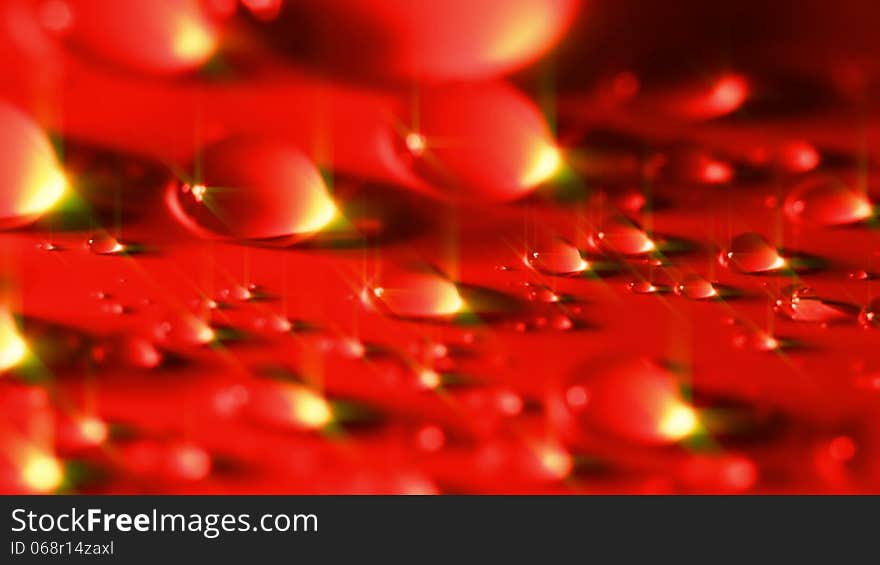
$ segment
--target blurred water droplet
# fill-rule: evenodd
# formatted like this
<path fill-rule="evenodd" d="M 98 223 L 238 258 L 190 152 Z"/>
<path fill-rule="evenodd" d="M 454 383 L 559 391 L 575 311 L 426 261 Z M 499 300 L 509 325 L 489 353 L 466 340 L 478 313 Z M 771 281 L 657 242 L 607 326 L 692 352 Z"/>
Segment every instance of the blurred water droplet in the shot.
<path fill-rule="evenodd" d="M 60 166 L 48 137 L 29 117 L 10 105 L 0 102 L 0 144 L 5 148 L 0 155 L 0 185 L 4 186 L 0 194 L 0 229 L 15 227 L 32 222 L 55 206 L 67 190 L 68 182 Z"/>
<path fill-rule="evenodd" d="M 442 190 L 445 195 L 472 200 L 509 201 L 523 197 L 557 174 L 562 165 L 562 157 L 541 114 L 533 103 L 519 92 L 504 84 L 494 83 L 478 85 L 463 84 L 452 87 L 438 87 L 421 92 L 413 118 L 402 117 L 402 123 L 392 135 L 393 158 L 403 174 L 421 182 L 428 191 Z"/>
<path fill-rule="evenodd" d="M 826 178 L 817 178 L 808 180 L 797 186 L 787 197 L 784 204 L 785 213 L 792 221 L 813 224 L 832 226 L 858 223 L 874 216 L 873 207 L 867 197 L 837 180 Z"/>

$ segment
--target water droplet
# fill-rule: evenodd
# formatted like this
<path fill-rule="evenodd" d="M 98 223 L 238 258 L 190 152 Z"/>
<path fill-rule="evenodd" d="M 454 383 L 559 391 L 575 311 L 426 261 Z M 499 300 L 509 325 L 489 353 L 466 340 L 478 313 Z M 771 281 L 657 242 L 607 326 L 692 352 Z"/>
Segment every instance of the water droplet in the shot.
<path fill-rule="evenodd" d="M 845 436 L 838 436 L 829 442 L 828 447 L 828 453 L 835 461 L 849 461 L 856 455 L 857 449 L 856 443 L 851 437 Z"/>
<path fill-rule="evenodd" d="M 584 367 L 578 370 L 574 377 L 563 390 L 562 404 L 565 408 L 563 415 L 570 424 L 574 424 L 578 433 L 590 430 L 599 430 L 634 442 L 659 445 L 675 443 L 696 433 L 701 428 L 697 412 L 682 396 L 680 376 L 658 363 L 646 360 L 632 360 L 607 363 L 599 367 Z"/>
<path fill-rule="evenodd" d="M 218 29 L 205 13 L 199 0 L 156 0 L 147 3 L 129 4 L 110 2 L 78 1 L 73 7 L 73 18 L 76 24 L 66 32 L 66 38 L 79 49 L 97 58 L 134 70 L 159 73 L 174 73 L 192 70 L 202 65 L 215 53 L 219 42 Z"/>
<path fill-rule="evenodd" d="M 434 88 L 420 93 L 413 119 L 404 119 L 392 135 L 393 165 L 412 183 L 429 192 L 442 191 L 445 195 L 470 200 L 509 201 L 523 197 L 554 176 L 562 167 L 562 157 L 554 142 L 544 118 L 530 100 L 509 86 L 501 84 L 484 84 Z"/>
<path fill-rule="evenodd" d="M 230 238 L 250 240 L 276 240 L 282 238 L 285 243 L 309 236 L 327 227 L 335 219 L 339 219 L 339 213 L 316 166 L 295 148 L 265 140 L 234 138 L 207 147 L 198 159 L 203 176 L 195 183 L 170 184 L 166 196 L 166 202 L 175 218 L 194 233 L 206 238 Z"/>
<path fill-rule="evenodd" d="M 632 292 L 636 294 L 652 294 L 669 292 L 669 287 L 662 285 L 658 285 L 648 280 L 639 280 L 635 281 L 632 281 L 627 284 L 627 288 Z"/>
<path fill-rule="evenodd" d="M 860 323 L 866 328 L 880 328 L 880 298 L 876 298 L 867 304 L 861 311 L 858 318 Z"/>
<path fill-rule="evenodd" d="M 865 195 L 836 180 L 827 178 L 814 178 L 806 181 L 797 186 L 787 197 L 784 204 L 785 213 L 792 221 L 804 223 L 832 226 L 857 223 L 872 217 L 874 213 L 873 207 Z"/>
<path fill-rule="evenodd" d="M 226 301 L 244 302 L 250 300 L 254 296 L 248 287 L 241 285 L 233 285 L 220 291 L 220 299 Z"/>
<path fill-rule="evenodd" d="M 743 329 L 734 336 L 733 341 L 734 346 L 740 349 L 751 349 L 756 351 L 765 352 L 776 351 L 782 346 L 782 342 L 771 334 L 757 329 Z"/>
<path fill-rule="evenodd" d="M 8 309 L 4 308 L 0 308 L 0 373 L 14 368 L 22 364 L 27 356 L 28 352 L 28 346 L 21 334 L 14 317 Z"/>
<path fill-rule="evenodd" d="M 285 316 L 274 313 L 269 313 L 269 314 L 258 316 L 254 321 L 254 326 L 258 331 L 267 330 L 271 332 L 283 334 L 293 330 L 293 323 Z"/>
<path fill-rule="evenodd" d="M 568 316 L 561 314 L 555 315 L 550 318 L 549 323 L 550 327 L 560 331 L 566 331 L 572 329 L 574 326 L 574 322 Z"/>
<path fill-rule="evenodd" d="M 719 256 L 720 264 L 743 273 L 751 274 L 777 271 L 786 268 L 786 260 L 761 236 L 754 233 L 747 233 L 736 236 L 732 239 L 727 250 Z"/>
<path fill-rule="evenodd" d="M 528 252 L 524 258 L 525 264 L 536 271 L 550 275 L 574 275 L 585 272 L 590 266 L 575 246 L 561 239 L 556 239 L 546 245 Z"/>
<path fill-rule="evenodd" d="M 631 256 L 647 254 L 656 250 L 656 246 L 654 242 L 640 226 L 621 216 L 615 216 L 606 220 L 590 237 L 590 242 L 597 250 L 607 253 Z"/>
<path fill-rule="evenodd" d="M 683 116 L 698 120 L 707 120 L 727 115 L 739 109 L 747 99 L 749 95 L 749 82 L 740 74 L 726 73 L 710 83 L 702 83 L 686 86 L 677 92 L 678 96 L 674 97 L 673 109 Z"/>
<path fill-rule="evenodd" d="M 55 206 L 66 191 L 68 182 L 58 163 L 55 153 L 46 134 L 27 116 L 10 105 L 0 102 L 0 143 L 4 148 L 0 158 L 0 185 L 4 186 L 0 194 L 0 229 L 15 227 L 32 222 Z"/>
<path fill-rule="evenodd" d="M 810 171 L 814 169 L 819 165 L 820 159 L 819 153 L 813 145 L 805 141 L 792 141 L 782 145 L 779 149 L 778 161 L 783 168 L 788 171 L 798 173 L 802 173 Z"/>
<path fill-rule="evenodd" d="M 817 296 L 811 288 L 802 285 L 796 284 L 785 287 L 781 292 L 780 297 L 776 300 L 774 308 L 777 313 L 794 321 L 825 323 L 852 321 L 855 317 L 857 310 L 849 305 L 823 299 Z"/>
<path fill-rule="evenodd" d="M 560 301 L 560 296 L 551 289 L 545 286 L 539 285 L 527 284 L 527 296 L 530 301 L 546 303 L 556 303 Z"/>
<path fill-rule="evenodd" d="M 274 425 L 302 430 L 319 430 L 331 424 L 335 419 L 332 406 L 318 391 L 298 383 L 282 382 L 270 382 L 252 389 L 249 394 L 248 409 L 252 416 L 261 421 Z"/>
<path fill-rule="evenodd" d="M 418 273 L 412 272 L 383 277 L 382 282 L 364 289 L 361 294 L 361 301 L 368 306 L 383 311 L 393 316 L 408 318 L 445 318 L 452 317 L 465 311 L 466 306 L 455 284 L 436 273 Z"/>
<path fill-rule="evenodd" d="M 443 446 L 445 442 L 445 435 L 441 427 L 434 425 L 427 425 L 422 427 L 417 431 L 416 438 L 416 442 L 419 448 L 425 451 L 432 452 L 439 451 Z"/>
<path fill-rule="evenodd" d="M 106 233 L 102 232 L 91 235 L 87 242 L 88 247 L 91 252 L 100 255 L 115 255 L 123 253 L 127 248 L 114 237 Z"/>
<path fill-rule="evenodd" d="M 712 283 L 699 275 L 693 274 L 685 277 L 675 288 L 675 293 L 693 300 L 703 300 L 719 297 L 719 292 Z"/>
<path fill-rule="evenodd" d="M 206 478 L 210 473 L 212 465 L 210 454 L 201 447 L 189 444 L 179 444 L 170 447 L 166 462 L 168 466 L 169 475 L 174 478 L 190 481 L 197 481 Z"/>
<path fill-rule="evenodd" d="M 216 334 L 209 324 L 199 316 L 187 312 L 183 312 L 174 316 L 169 320 L 158 324 L 155 331 L 156 339 L 161 342 L 179 346 L 195 346 L 208 344 L 216 339 Z"/>

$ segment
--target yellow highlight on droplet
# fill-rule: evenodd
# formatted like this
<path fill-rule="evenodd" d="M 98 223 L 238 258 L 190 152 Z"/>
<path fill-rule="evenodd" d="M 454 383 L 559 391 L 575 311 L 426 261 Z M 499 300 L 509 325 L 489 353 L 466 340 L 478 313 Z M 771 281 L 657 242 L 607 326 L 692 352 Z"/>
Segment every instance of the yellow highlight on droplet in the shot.
<path fill-rule="evenodd" d="M 50 209 L 59 201 L 66 191 L 68 186 L 68 181 L 64 174 L 58 167 L 46 167 L 36 169 L 28 184 L 28 189 L 23 196 L 23 200 L 20 204 L 19 213 L 25 216 L 39 215 Z"/>
<path fill-rule="evenodd" d="M 63 468 L 61 464 L 55 457 L 42 453 L 34 453 L 29 456 L 24 465 L 21 472 L 22 479 L 26 486 L 35 492 L 44 493 L 48 493 L 57 490 L 62 484 L 64 477 Z"/>
<path fill-rule="evenodd" d="M 181 59 L 187 61 L 199 61 L 208 59 L 214 52 L 217 46 L 217 38 L 203 25 L 198 22 L 187 19 L 179 23 L 173 46 L 174 54 Z"/>
<path fill-rule="evenodd" d="M 300 224 L 295 227 L 294 233 L 311 233 L 320 231 L 340 216 L 339 211 L 335 203 L 325 190 L 320 195 L 314 198 L 307 215 Z"/>
<path fill-rule="evenodd" d="M 307 429 L 319 429 L 325 427 L 333 421 L 333 412 L 328 402 L 322 397 L 308 388 L 296 386 L 287 391 L 290 404 L 291 416 L 294 422 Z"/>
<path fill-rule="evenodd" d="M 5 371 L 13 368 L 21 364 L 27 354 L 27 345 L 25 341 L 19 333 L 12 315 L 8 312 L 5 312 L 0 315 L 0 371 Z"/>
<path fill-rule="evenodd" d="M 562 163 L 562 157 L 559 149 L 551 145 L 543 145 L 536 153 L 532 164 L 523 176 L 521 180 L 523 186 L 529 188 L 534 187 L 548 180 L 558 172 Z"/>
<path fill-rule="evenodd" d="M 659 425 L 659 433 L 665 438 L 672 441 L 680 440 L 691 435 L 698 429 L 699 423 L 696 412 L 694 409 L 684 404 L 676 403 L 669 407 L 664 413 Z"/>

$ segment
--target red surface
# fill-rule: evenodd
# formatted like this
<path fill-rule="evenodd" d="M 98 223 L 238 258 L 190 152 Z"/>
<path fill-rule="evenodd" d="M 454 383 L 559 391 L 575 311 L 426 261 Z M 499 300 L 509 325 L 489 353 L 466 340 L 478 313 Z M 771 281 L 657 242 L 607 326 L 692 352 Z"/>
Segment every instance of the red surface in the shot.
<path fill-rule="evenodd" d="M 13 217 L 0 237 L 3 296 L 31 353 L 0 376 L 0 489 L 4 492 L 438 493 L 875 492 L 880 484 L 880 332 L 870 303 L 880 295 L 880 240 L 875 221 L 878 61 L 873 33 L 880 14 L 871 2 L 728 3 L 713 7 L 684 0 L 667 9 L 633 2 L 393 2 L 342 0 L 300 3 L 171 1 L 124 3 L 109 12 L 92 1 L 6 2 L 2 5 L 2 98 L 52 135 L 71 186 L 64 200 L 37 219 Z M 181 52 L 172 48 L 181 15 L 203 18 L 207 40 Z M 305 212 L 326 189 L 340 212 L 315 234 Z M 18 178 L 3 160 L 3 214 L 15 217 Z M 7 152 L 21 140 L 0 126 L 0 143 Z M 200 182 L 206 185 L 207 202 L 174 199 L 194 199 Z M 342 34 L 352 20 L 361 34 Z M 308 173 L 317 166 L 326 188 Z"/>

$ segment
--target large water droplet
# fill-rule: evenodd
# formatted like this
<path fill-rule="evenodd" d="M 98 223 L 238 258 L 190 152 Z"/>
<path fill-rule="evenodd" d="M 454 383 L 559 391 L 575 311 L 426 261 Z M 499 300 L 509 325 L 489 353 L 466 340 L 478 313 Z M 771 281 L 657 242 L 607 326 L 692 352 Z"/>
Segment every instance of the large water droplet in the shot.
<path fill-rule="evenodd" d="M 746 233 L 734 237 L 731 241 L 728 248 L 719 257 L 721 264 L 740 272 L 749 274 L 778 271 L 786 267 L 786 262 L 776 249 L 772 246 L 760 235 L 753 233 Z"/>
<path fill-rule="evenodd" d="M 808 180 L 797 186 L 787 197 L 784 204 L 785 213 L 792 220 L 798 222 L 831 226 L 851 224 L 863 221 L 874 215 L 873 207 L 865 195 L 837 180 L 828 178 L 817 178 Z"/>
<path fill-rule="evenodd" d="M 428 191 L 471 200 L 508 201 L 523 197 L 556 174 L 562 165 L 562 159 L 543 117 L 534 104 L 520 93 L 505 84 L 484 84 L 434 88 L 421 93 L 411 116 L 404 117 L 391 134 L 392 163 L 409 181 Z"/>
<path fill-rule="evenodd" d="M 561 239 L 555 239 L 548 244 L 527 252 L 524 259 L 526 265 L 539 272 L 551 275 L 574 275 L 584 272 L 589 268 L 589 264 L 582 256 L 579 250 L 571 244 Z"/>
<path fill-rule="evenodd" d="M 101 0 L 77 0 L 72 6 L 73 25 L 65 31 L 65 38 L 82 50 L 98 58 L 133 70 L 162 73 L 175 73 L 194 69 L 205 63 L 216 51 L 219 42 L 217 26 L 205 15 L 200 0 L 158 0 L 142 3 L 105 2 Z"/>
<path fill-rule="evenodd" d="M 0 229 L 19 226 L 33 221 L 53 207 L 61 198 L 67 187 L 67 181 L 57 161 L 56 156 L 47 136 L 29 117 L 7 104 L 0 102 L 0 144 L 4 148 L 0 155 Z"/>
<path fill-rule="evenodd" d="M 311 235 L 325 227 L 338 215 L 337 209 L 318 170 L 312 162 L 295 148 L 265 140 L 236 138 L 208 146 L 197 160 L 202 174 L 197 183 L 184 183 L 169 186 L 166 200 L 174 216 L 188 228 L 201 236 L 255 240 L 287 238 L 291 240 Z"/>
<path fill-rule="evenodd" d="M 365 305 L 385 312 L 393 316 L 407 318 L 450 318 L 465 311 L 466 306 L 458 289 L 454 283 L 438 274 L 413 272 L 411 273 L 400 273 L 384 277 L 381 282 L 364 289 L 361 294 L 361 298 Z"/>
<path fill-rule="evenodd" d="M 698 432 L 700 425 L 696 410 L 683 398 L 679 376 L 660 364 L 645 359 L 608 363 L 601 367 L 582 367 L 564 389 L 562 402 L 569 419 L 580 431 L 597 430 L 635 442 L 650 444 L 670 444 L 684 439 Z"/>
<path fill-rule="evenodd" d="M 719 292 L 712 283 L 699 275 L 693 274 L 685 277 L 675 288 L 675 292 L 680 295 L 693 300 L 703 300 L 719 297 Z"/>
<path fill-rule="evenodd" d="M 614 216 L 604 221 L 591 237 L 591 244 L 601 251 L 606 253 L 622 255 L 642 255 L 656 251 L 656 244 L 639 225 L 625 218 L 618 216 Z"/>

